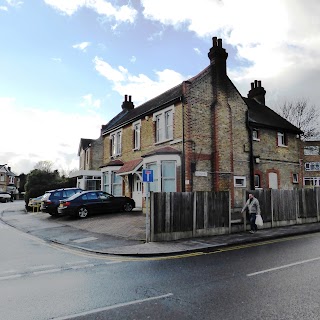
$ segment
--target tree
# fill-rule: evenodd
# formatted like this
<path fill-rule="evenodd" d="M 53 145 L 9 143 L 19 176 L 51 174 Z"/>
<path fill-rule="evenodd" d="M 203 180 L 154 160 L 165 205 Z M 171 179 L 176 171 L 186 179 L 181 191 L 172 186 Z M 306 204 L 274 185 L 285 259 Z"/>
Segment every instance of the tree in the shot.
<path fill-rule="evenodd" d="M 306 99 L 303 99 L 292 102 L 285 101 L 283 105 L 279 107 L 280 113 L 281 116 L 300 129 L 304 133 L 300 136 L 304 140 L 309 140 L 313 138 L 319 138 L 320 134 L 319 121 L 318 122 L 319 116 L 319 112 L 314 105 L 310 105 Z"/>
<path fill-rule="evenodd" d="M 44 161 L 39 161 L 34 167 L 34 169 L 36 169 L 47 172 L 52 172 L 53 162 L 51 161 L 46 160 Z"/>

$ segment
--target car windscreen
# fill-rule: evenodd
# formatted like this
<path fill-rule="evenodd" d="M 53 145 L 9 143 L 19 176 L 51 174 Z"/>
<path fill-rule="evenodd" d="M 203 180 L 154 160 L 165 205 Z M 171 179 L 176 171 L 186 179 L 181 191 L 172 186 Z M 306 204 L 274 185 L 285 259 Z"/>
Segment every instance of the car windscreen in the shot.
<path fill-rule="evenodd" d="M 68 199 L 68 200 L 72 200 L 76 198 L 80 195 L 81 191 L 77 191 L 77 193 L 72 194 Z"/>

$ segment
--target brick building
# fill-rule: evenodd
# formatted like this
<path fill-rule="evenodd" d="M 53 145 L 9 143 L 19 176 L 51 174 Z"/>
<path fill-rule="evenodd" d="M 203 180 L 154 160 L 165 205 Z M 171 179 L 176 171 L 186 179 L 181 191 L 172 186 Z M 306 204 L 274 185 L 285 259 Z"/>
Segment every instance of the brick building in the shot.
<path fill-rule="evenodd" d="M 104 149 L 102 171 L 102 189 L 113 194 L 125 194 L 134 198 L 138 206 L 141 206 L 144 193 L 141 174 L 143 168 L 154 169 L 154 182 L 150 184 L 150 190 L 167 192 L 184 191 L 208 191 L 231 190 L 233 208 L 242 206 L 243 190 L 251 190 L 257 188 L 281 188 L 290 189 L 300 186 L 302 182 L 299 158 L 300 142 L 300 130 L 281 117 L 265 105 L 265 91 L 260 81 L 253 81 L 247 98 L 242 96 L 227 75 L 226 69 L 227 53 L 222 46 L 222 41 L 214 36 L 213 45 L 208 54 L 210 65 L 192 78 L 135 108 L 131 96 L 125 96 L 121 112 L 108 123 L 102 126 L 101 132 L 104 142 Z"/>
<path fill-rule="evenodd" d="M 103 138 L 99 137 L 98 139 L 89 139 L 81 138 L 80 141 L 78 150 L 79 162 L 79 170 L 71 173 L 69 177 L 77 177 L 77 187 L 81 188 L 85 190 L 92 190 L 101 189 L 101 174 L 100 167 L 103 162 Z"/>
<path fill-rule="evenodd" d="M 18 194 L 19 193 L 18 189 L 20 186 L 20 178 L 15 174 L 11 171 L 11 167 L 4 164 L 5 165 L 0 165 L 0 191 L 8 192 L 13 194 L 16 199 Z"/>
<path fill-rule="evenodd" d="M 320 187 L 320 141 L 318 140 L 316 141 L 303 141 L 303 163 L 304 167 L 303 174 L 303 186 L 308 187 Z"/>

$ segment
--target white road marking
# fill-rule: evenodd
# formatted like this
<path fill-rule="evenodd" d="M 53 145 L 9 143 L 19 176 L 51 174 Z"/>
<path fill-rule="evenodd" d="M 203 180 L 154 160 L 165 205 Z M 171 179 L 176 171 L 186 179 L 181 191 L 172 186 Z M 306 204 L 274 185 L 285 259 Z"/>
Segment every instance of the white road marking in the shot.
<path fill-rule="evenodd" d="M 29 269 L 34 270 L 49 268 L 53 268 L 55 266 L 53 265 L 39 265 L 37 266 L 33 266 L 29 267 Z"/>
<path fill-rule="evenodd" d="M 121 303 L 101 308 L 94 309 L 89 311 L 80 313 L 52 319 L 53 320 L 62 320 L 73 319 L 81 316 L 85 316 L 99 312 L 101 312 L 118 308 L 127 306 L 141 303 L 165 298 L 169 297 L 174 295 L 172 293 L 168 293 L 168 294 L 143 299 L 131 301 L 125 303 Z"/>
<path fill-rule="evenodd" d="M 18 271 L 16 270 L 8 270 L 0 272 L 0 274 L 6 274 L 11 273 L 15 273 Z"/>
<path fill-rule="evenodd" d="M 0 277 L 0 281 L 3 280 L 13 279 L 18 278 L 22 276 L 22 274 L 14 274 L 16 275 L 11 275 Z"/>
<path fill-rule="evenodd" d="M 57 268 L 55 269 L 50 269 L 46 270 L 38 271 L 33 272 L 34 275 L 44 274 L 58 272 L 63 270 L 61 268 Z"/>
<path fill-rule="evenodd" d="M 87 263 L 89 261 L 87 260 L 82 260 L 82 261 L 68 262 L 65 264 L 70 265 L 79 264 L 83 263 Z"/>
<path fill-rule="evenodd" d="M 113 264 L 120 263 L 123 261 L 109 261 L 105 262 L 105 264 Z"/>
<path fill-rule="evenodd" d="M 97 240 L 99 238 L 92 237 L 89 237 L 85 238 L 79 239 L 72 241 L 76 243 L 81 243 L 91 241 Z"/>
<path fill-rule="evenodd" d="M 248 274 L 246 275 L 249 277 L 261 274 L 278 270 L 282 269 L 287 268 L 298 265 L 315 261 L 320 260 L 320 257 L 315 258 L 311 259 L 296 262 L 294 263 L 289 264 L 277 267 L 264 270 Z"/>
<path fill-rule="evenodd" d="M 93 264 L 85 264 L 87 265 L 72 266 L 71 268 L 74 270 L 85 268 L 92 267 L 96 266 Z"/>

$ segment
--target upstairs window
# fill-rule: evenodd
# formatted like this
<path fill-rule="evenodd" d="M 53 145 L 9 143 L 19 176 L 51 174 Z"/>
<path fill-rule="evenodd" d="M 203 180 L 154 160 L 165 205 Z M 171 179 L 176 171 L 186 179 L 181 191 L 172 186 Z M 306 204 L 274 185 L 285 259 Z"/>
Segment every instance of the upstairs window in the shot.
<path fill-rule="evenodd" d="M 277 132 L 277 145 L 280 146 L 287 146 L 287 138 L 285 133 L 283 132 Z"/>
<path fill-rule="evenodd" d="M 252 137 L 254 141 L 260 141 L 259 137 L 259 133 L 258 129 L 253 129 L 252 132 Z"/>
<path fill-rule="evenodd" d="M 137 122 L 133 124 L 133 138 L 134 150 L 140 150 L 140 139 L 141 141 L 140 135 L 141 122 Z"/>
<path fill-rule="evenodd" d="M 110 135 L 111 143 L 111 156 L 116 156 L 121 155 L 122 150 L 121 140 L 122 136 L 122 132 L 120 131 L 118 131 Z"/>
<path fill-rule="evenodd" d="M 319 150 L 319 146 L 305 146 L 304 149 L 304 155 L 318 155 L 320 154 Z"/>
<path fill-rule="evenodd" d="M 156 143 L 157 143 L 173 139 L 173 107 L 171 107 L 154 114 L 153 119 L 155 122 L 155 137 Z"/>

